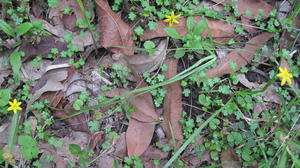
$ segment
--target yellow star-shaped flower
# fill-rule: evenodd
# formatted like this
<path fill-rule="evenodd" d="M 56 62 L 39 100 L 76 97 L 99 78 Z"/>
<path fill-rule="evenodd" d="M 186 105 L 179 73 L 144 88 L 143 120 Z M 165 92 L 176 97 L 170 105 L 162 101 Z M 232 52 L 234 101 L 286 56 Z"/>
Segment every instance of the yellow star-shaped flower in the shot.
<path fill-rule="evenodd" d="M 176 15 L 175 16 L 174 11 L 172 11 L 171 15 L 165 15 L 166 18 L 168 18 L 163 21 L 166 22 L 167 22 L 169 27 L 172 27 L 174 23 L 179 24 L 179 22 L 180 21 L 176 20 L 179 16 L 180 18 L 180 15 Z"/>
<path fill-rule="evenodd" d="M 291 80 L 293 77 L 292 73 L 289 72 L 287 68 L 285 68 L 279 67 L 279 69 L 280 73 L 276 75 L 278 76 L 277 77 L 281 78 L 281 86 L 283 86 L 286 82 L 290 85 L 292 82 L 292 80 Z"/>
<path fill-rule="evenodd" d="M 23 103 L 17 101 L 15 98 L 12 103 L 10 100 L 9 103 L 10 107 L 6 109 L 9 111 L 14 111 L 12 112 L 17 113 L 18 110 L 22 110 L 23 109 L 19 106 Z"/>

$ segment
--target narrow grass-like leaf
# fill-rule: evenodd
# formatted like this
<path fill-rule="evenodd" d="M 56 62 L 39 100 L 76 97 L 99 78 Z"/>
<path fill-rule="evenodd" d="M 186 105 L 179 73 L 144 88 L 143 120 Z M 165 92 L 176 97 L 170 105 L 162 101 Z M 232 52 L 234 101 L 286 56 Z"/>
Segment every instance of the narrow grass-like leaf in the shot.
<path fill-rule="evenodd" d="M 4 31 L 7 35 L 14 37 L 15 37 L 15 35 L 12 27 L 4 21 L 5 20 L 0 19 L 0 29 Z"/>
<path fill-rule="evenodd" d="M 168 27 L 164 29 L 169 36 L 175 39 L 181 39 L 182 38 L 174 28 Z"/>

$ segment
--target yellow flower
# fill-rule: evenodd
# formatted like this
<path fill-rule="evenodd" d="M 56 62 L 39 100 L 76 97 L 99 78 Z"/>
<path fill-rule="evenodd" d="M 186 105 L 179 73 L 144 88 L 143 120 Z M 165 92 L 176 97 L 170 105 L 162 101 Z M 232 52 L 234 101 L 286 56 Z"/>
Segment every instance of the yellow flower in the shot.
<path fill-rule="evenodd" d="M 280 73 L 276 75 L 278 76 L 277 77 L 281 78 L 281 86 L 283 86 L 286 82 L 290 85 L 292 82 L 292 80 L 291 80 L 293 77 L 292 73 L 289 72 L 287 68 L 285 68 L 279 67 L 279 69 Z"/>
<path fill-rule="evenodd" d="M 163 21 L 166 22 L 167 22 L 170 28 L 171 27 L 173 26 L 173 23 L 179 24 L 179 21 L 175 19 L 181 16 L 180 15 L 176 15 L 175 16 L 174 11 L 172 11 L 171 15 L 165 15 L 166 18 L 168 18 Z"/>
<path fill-rule="evenodd" d="M 13 102 L 10 102 L 9 100 L 10 107 L 6 109 L 9 111 L 14 111 L 12 112 L 17 113 L 18 110 L 22 110 L 23 109 L 19 106 L 23 103 L 16 101 L 18 100 L 14 99 Z"/>

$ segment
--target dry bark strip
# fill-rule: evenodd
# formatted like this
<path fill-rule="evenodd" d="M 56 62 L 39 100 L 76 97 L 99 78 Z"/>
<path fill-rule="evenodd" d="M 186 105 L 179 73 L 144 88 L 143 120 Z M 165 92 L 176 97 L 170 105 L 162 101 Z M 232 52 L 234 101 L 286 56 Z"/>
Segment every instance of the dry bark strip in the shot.
<path fill-rule="evenodd" d="M 273 33 L 270 33 L 266 32 L 256 36 L 247 42 L 247 43 L 243 50 L 238 50 L 231 52 L 227 55 L 221 59 L 219 61 L 218 65 L 214 68 L 213 68 L 206 72 L 206 76 L 207 78 L 218 77 L 234 72 L 238 71 L 240 68 L 245 66 L 251 62 L 253 58 L 253 54 L 254 54 L 256 50 L 263 46 L 269 39 L 273 37 Z M 237 65 L 237 69 L 233 70 L 230 66 L 230 62 L 235 62 Z"/>
<path fill-rule="evenodd" d="M 100 21 L 100 30 L 101 28 L 100 35 L 100 42 L 103 47 L 114 53 L 118 53 L 128 55 L 132 55 L 134 54 L 134 50 L 126 48 L 111 47 L 114 46 L 118 46 L 131 47 L 129 48 L 135 47 L 135 45 L 133 39 L 134 34 L 132 30 L 117 14 L 112 11 L 109 5 L 106 1 L 102 0 L 95 0 L 98 6 L 98 10 L 97 11 Z"/>
<path fill-rule="evenodd" d="M 173 139 L 172 134 L 172 130 L 173 132 L 178 145 L 179 144 L 181 143 L 183 139 L 182 127 L 179 121 L 183 118 L 181 114 L 183 110 L 182 107 L 182 90 L 180 85 L 180 81 L 178 81 L 164 86 L 164 88 L 167 92 L 164 102 L 163 109 L 163 114 L 164 118 L 163 123 L 163 127 L 166 133 L 168 138 L 170 141 Z M 169 69 L 165 74 L 167 80 L 173 77 L 177 74 L 177 67 L 178 59 L 169 59 L 165 62 Z"/>

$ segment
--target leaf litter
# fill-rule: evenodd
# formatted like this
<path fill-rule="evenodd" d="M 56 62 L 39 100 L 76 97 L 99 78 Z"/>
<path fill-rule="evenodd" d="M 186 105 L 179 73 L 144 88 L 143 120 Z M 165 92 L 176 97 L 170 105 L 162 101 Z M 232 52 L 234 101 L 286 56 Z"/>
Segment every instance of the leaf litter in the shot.
<path fill-rule="evenodd" d="M 134 34 L 131 27 L 126 23 L 122 19 L 117 13 L 113 12 L 107 1 L 101 0 L 96 0 L 97 8 L 97 13 L 100 23 L 97 27 L 100 32 L 100 45 L 114 54 L 106 64 L 120 63 L 125 66 L 129 66 L 140 74 L 147 72 L 152 72 L 156 70 L 164 63 L 169 66 L 169 71 L 165 73 L 166 79 L 170 79 L 177 74 L 178 60 L 172 59 L 166 59 L 167 56 L 168 40 L 162 38 L 156 49 L 154 56 L 150 56 L 146 53 L 135 54 Z M 128 101 L 135 109 L 129 121 L 127 129 L 121 136 L 118 143 L 113 147 L 117 150 L 112 154 L 122 158 L 126 156 L 141 156 L 144 162 L 153 167 L 153 159 L 158 159 L 162 160 L 168 157 L 169 152 L 163 152 L 152 144 L 157 139 L 155 123 L 159 122 L 159 114 L 153 103 L 153 98 L 149 92 L 129 99 Z M 36 5 L 33 11 L 36 17 L 30 16 L 32 20 L 41 20 L 44 24 L 44 28 L 55 36 L 47 36 L 42 39 L 40 43 L 34 46 L 29 43 L 22 44 L 21 49 L 26 55 L 25 61 L 30 60 L 36 55 L 48 56 L 51 48 L 59 48 L 59 52 L 66 48 L 66 43 L 62 41 L 65 34 L 70 32 L 73 36 L 73 43 L 78 45 L 81 51 L 94 43 L 91 32 L 85 32 L 85 37 L 81 37 L 75 23 L 77 19 L 83 19 L 82 13 L 74 0 L 61 0 L 59 6 L 51 9 L 49 14 L 50 22 L 42 19 L 42 13 Z M 76 70 L 65 63 L 62 63 L 46 68 L 46 73 L 41 78 L 33 89 L 33 96 L 26 106 L 29 106 L 38 99 L 42 100 L 46 99 L 50 101 L 53 107 L 65 109 L 66 110 L 53 110 L 53 117 L 58 118 L 63 118 L 77 111 L 71 110 L 72 102 L 70 98 L 66 98 L 74 93 L 83 90 L 73 90 L 67 94 L 65 89 L 68 82 Z M 65 164 L 61 157 L 62 156 L 69 161 L 76 162 L 78 158 L 71 155 L 66 147 L 70 143 L 78 144 L 83 148 L 90 144 L 91 149 L 99 150 L 98 142 L 103 142 L 102 136 L 102 132 L 92 133 L 87 125 L 88 119 L 84 113 L 64 120 L 73 130 L 70 136 L 75 137 L 65 137 L 61 139 L 66 146 L 58 150 L 58 155 L 52 153 L 56 152 L 48 146 L 40 147 L 47 149 L 53 155 L 56 163 L 56 167 L 65 167 Z M 220 59 L 217 66 L 207 71 L 207 77 L 219 77 L 234 72 L 252 62 L 254 52 L 263 46 L 269 39 L 273 37 L 273 33 L 263 33 L 254 37 L 247 42 L 243 50 L 237 49 L 231 52 Z M 179 122 L 182 118 L 181 114 L 184 110 L 182 106 L 182 90 L 180 85 L 180 81 L 162 87 L 167 91 L 163 106 L 163 113 L 164 119 L 162 122 L 163 127 L 169 141 L 176 140 L 179 146 L 183 140 L 182 126 Z M 260 11 L 257 9 L 264 9 L 265 13 L 262 15 L 265 19 L 268 13 L 274 8 L 262 0 L 238 1 L 239 2 L 212 0 L 217 3 L 223 3 L 227 2 L 238 6 L 238 10 L 242 15 L 241 19 L 242 23 L 252 24 L 251 19 Z M 218 42 L 223 43 L 234 37 L 234 30 L 235 26 L 226 22 L 212 19 L 208 19 L 208 29 L 201 33 L 202 36 L 211 38 Z M 191 145 L 191 149 L 187 148 L 181 159 L 192 166 L 200 166 L 200 162 L 211 162 L 209 151 L 199 160 L 195 154 L 191 155 L 195 146 Z M 222 151 L 220 157 L 224 168 L 229 166 L 225 163 L 230 163 L 229 167 L 240 167 L 240 159 L 234 152 L 233 147 Z M 147 40 L 159 37 L 163 38 L 168 36 L 164 30 L 167 25 L 160 20 L 156 30 L 146 30 L 139 40 Z M 178 19 L 181 22 L 172 27 L 182 36 L 187 35 L 186 18 L 182 17 Z M 264 85 L 258 85 L 246 79 L 245 75 L 239 73 L 238 77 L 241 83 L 248 88 L 260 88 Z M 117 88 L 109 92 L 102 92 L 108 97 L 114 97 L 129 91 L 127 88 Z M 103 155 L 102 160 L 97 163 L 100 168 L 104 164 L 114 164 L 114 157 L 107 155 Z M 272 92 L 267 95 L 261 95 L 270 98 L 263 101 L 271 101 L 279 104 L 281 100 L 272 100 L 271 95 L 276 93 L 275 89 L 273 85 L 263 94 L 268 94 L 268 90 L 272 88 Z M 65 7 L 71 7 L 73 11 L 69 14 L 62 14 L 60 10 Z M 245 11 L 250 8 L 254 12 L 252 17 L 247 17 Z M 104 79 L 106 84 L 110 85 L 112 82 L 101 76 L 99 84 L 101 85 Z M 196 140 L 197 145 L 202 145 L 202 136 L 198 136 Z M 237 64 L 237 68 L 233 69 L 229 64 L 233 62 Z M 95 67 L 85 67 L 84 70 L 88 70 L 93 69 L 96 74 Z M 203 18 L 199 16 L 194 17 L 197 23 Z M 76 137 L 79 131 L 87 133 Z M 133 89 L 137 85 L 133 84 L 128 88 Z M 144 82 L 138 88 L 147 86 Z M 0 79 L 0 85 L 5 79 Z M 132 80 L 139 83 L 139 79 Z M 159 139 L 165 138 L 163 134 Z M 122 46 L 125 48 L 120 48 L 115 46 Z"/>

